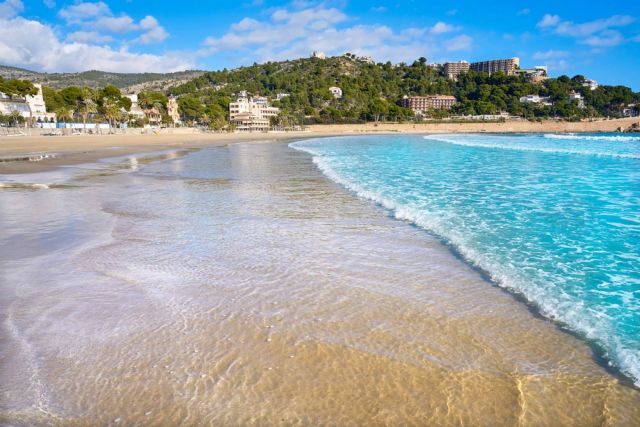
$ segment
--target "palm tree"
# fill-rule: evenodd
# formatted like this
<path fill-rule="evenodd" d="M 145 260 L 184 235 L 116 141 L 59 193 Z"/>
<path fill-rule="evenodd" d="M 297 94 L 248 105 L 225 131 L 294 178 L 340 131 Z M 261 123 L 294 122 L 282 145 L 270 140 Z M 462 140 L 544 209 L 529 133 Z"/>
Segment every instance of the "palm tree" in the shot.
<path fill-rule="evenodd" d="M 85 87 L 82 91 L 81 100 L 80 98 L 78 110 L 83 119 L 83 124 L 84 132 L 86 132 L 86 121 L 90 114 L 95 114 L 97 111 L 97 104 L 94 99 L 94 95 L 93 91 L 89 88 Z"/>
<path fill-rule="evenodd" d="M 105 103 L 105 115 L 109 123 L 109 127 L 112 127 L 114 122 L 119 120 L 122 116 L 122 113 L 120 107 L 116 102 L 110 100 Z"/>
<path fill-rule="evenodd" d="M 59 121 L 66 122 L 66 121 L 71 119 L 72 117 L 72 109 L 68 107 L 64 106 L 62 106 L 55 110 L 55 113 Z"/>

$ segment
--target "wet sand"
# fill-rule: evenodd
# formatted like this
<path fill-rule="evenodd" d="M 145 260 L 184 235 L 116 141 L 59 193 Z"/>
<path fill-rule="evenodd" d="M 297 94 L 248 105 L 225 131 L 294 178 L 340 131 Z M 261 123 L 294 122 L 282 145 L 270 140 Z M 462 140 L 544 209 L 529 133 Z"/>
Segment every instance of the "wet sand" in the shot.
<path fill-rule="evenodd" d="M 0 239 L 0 314 L 0 424 L 19 425 L 546 425 L 635 425 L 640 417 L 640 392 L 596 364 L 590 346 L 530 312 L 526 306 L 487 281 L 424 231 L 392 218 L 381 208 L 362 200 L 325 178 L 306 155 L 283 144 L 238 143 L 188 152 L 163 154 L 165 161 L 146 162 L 143 156 L 129 156 L 112 166 L 64 171 L 75 176 L 59 188 L 28 187 L 1 190 L 0 220 L 5 230 Z M 45 184 L 49 176 L 31 175 L 28 182 Z"/>

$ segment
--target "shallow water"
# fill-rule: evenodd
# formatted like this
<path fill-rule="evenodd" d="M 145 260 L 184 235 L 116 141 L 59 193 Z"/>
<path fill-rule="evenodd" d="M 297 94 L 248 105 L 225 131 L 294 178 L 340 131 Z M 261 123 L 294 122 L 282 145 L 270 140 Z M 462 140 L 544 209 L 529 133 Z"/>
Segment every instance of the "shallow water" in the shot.
<path fill-rule="evenodd" d="M 202 150 L 159 162 L 146 162 L 139 156 L 111 165 L 65 171 L 70 178 L 28 177 L 24 184 L 44 184 L 50 187 L 24 188 L 15 185 L 0 189 L 0 272 L 2 329 L 0 335 L 0 421 L 14 425 L 54 424 L 73 425 L 203 425 L 415 424 L 458 425 L 631 425 L 640 418 L 640 393 L 612 376 L 593 360 L 593 353 L 584 342 L 564 333 L 491 284 L 423 230 L 389 216 L 384 210 L 331 182 L 313 165 L 310 155 L 281 144 L 239 144 Z"/>

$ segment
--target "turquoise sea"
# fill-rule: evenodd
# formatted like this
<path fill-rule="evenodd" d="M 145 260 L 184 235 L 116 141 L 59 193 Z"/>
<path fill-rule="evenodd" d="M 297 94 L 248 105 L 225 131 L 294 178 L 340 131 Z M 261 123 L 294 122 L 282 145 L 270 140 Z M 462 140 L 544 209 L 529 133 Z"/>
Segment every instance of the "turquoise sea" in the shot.
<path fill-rule="evenodd" d="M 310 140 L 293 143 L 292 147 L 310 153 L 321 170 L 334 181 L 388 209 L 397 219 L 411 222 L 438 237 L 469 263 L 486 273 L 493 282 L 525 298 L 543 314 L 585 338 L 601 349 L 608 361 L 640 385 L 640 136 L 615 134 L 523 134 L 519 135 L 457 134 L 456 135 L 349 137 Z"/>

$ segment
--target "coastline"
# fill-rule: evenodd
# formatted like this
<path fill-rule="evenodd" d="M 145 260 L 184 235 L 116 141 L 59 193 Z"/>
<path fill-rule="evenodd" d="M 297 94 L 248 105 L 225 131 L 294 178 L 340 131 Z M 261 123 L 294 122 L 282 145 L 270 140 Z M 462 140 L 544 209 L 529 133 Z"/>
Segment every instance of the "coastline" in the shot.
<path fill-rule="evenodd" d="M 7 309 L 12 338 L 23 344 L 6 359 L 5 386 L 25 391 L 24 402 L 32 399 L 21 379 L 28 374 L 35 379 L 36 409 L 23 408 L 20 397 L 0 411 L 0 420 L 44 425 L 53 418 L 70 422 L 172 423 L 185 418 L 221 424 L 232 422 L 272 424 L 366 422 L 431 424 L 474 423 L 498 425 L 561 423 L 626 425 L 637 415 L 639 394 L 592 361 L 593 353 L 581 340 L 559 331 L 553 322 L 531 315 L 528 307 L 487 282 L 435 239 L 410 225 L 381 214 L 380 210 L 322 175 L 306 153 L 294 152 L 285 145 L 257 143 L 210 147 L 181 158 L 149 166 L 146 173 L 84 174 L 81 187 L 30 193 L 52 208 L 32 213 L 18 235 L 25 243 L 38 234 L 40 220 L 50 233 L 47 258 L 32 252 L 18 263 L 6 263 L 8 283 L 21 292 Z M 24 224 L 19 203 L 6 203 L 6 220 Z M 37 322 L 38 313 L 46 313 L 47 322 Z M 37 358 L 31 349 L 49 349 Z M 9 193 L 18 202 L 23 198 L 18 191 Z"/>
<path fill-rule="evenodd" d="M 105 135 L 76 135 L 54 136 L 35 135 L 15 136 L 0 136 L 0 174 L 32 173 L 51 170 L 59 166 L 92 162 L 103 158 L 175 148 L 196 148 L 208 146 L 250 141 L 278 141 L 320 137 L 361 134 L 413 133 L 502 133 L 585 132 L 614 132 L 619 128 L 625 129 L 638 121 L 638 117 L 625 119 L 601 120 L 590 122 L 564 122 L 554 121 L 532 122 L 527 121 L 498 123 L 422 123 L 418 124 L 372 123 L 353 125 L 311 125 L 306 132 L 240 133 L 206 133 L 191 129 L 166 129 L 157 134 L 140 134 L 132 133 Z M 22 158 L 28 156 L 50 156 L 37 161 L 10 161 L 14 158 Z"/>

